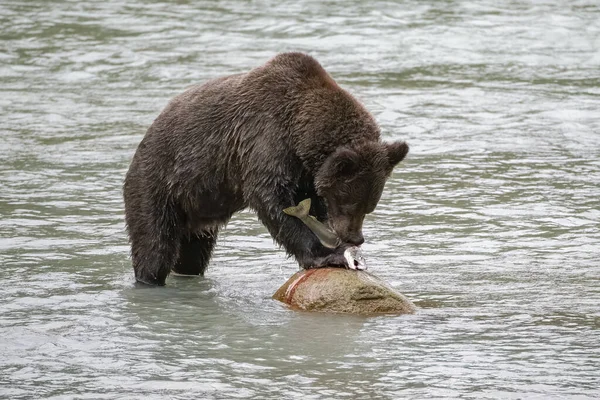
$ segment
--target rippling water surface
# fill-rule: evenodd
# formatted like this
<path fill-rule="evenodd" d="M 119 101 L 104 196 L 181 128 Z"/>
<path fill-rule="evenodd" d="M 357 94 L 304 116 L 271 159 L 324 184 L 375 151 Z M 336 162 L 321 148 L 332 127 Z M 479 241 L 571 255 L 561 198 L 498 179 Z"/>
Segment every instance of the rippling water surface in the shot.
<path fill-rule="evenodd" d="M 0 10 L 0 399 L 314 398 L 599 398 L 600 388 L 600 4 L 596 1 L 563 1 L 244 2 L 4 1 Z M 240 213 L 225 230 L 206 278 L 169 278 L 167 288 L 135 288 L 124 228 L 121 183 L 133 153 L 148 126 L 171 97 L 193 84 L 222 75 L 246 71 L 281 51 L 302 50 L 316 57 L 341 84 L 359 97 L 379 120 L 385 139 L 406 139 L 411 145 L 410 157 L 394 173 L 376 211 L 365 220 L 366 251 L 371 269 L 412 299 L 421 309 L 413 316 L 364 318 L 291 312 L 269 298 L 298 267 L 283 255 L 251 212 Z"/>

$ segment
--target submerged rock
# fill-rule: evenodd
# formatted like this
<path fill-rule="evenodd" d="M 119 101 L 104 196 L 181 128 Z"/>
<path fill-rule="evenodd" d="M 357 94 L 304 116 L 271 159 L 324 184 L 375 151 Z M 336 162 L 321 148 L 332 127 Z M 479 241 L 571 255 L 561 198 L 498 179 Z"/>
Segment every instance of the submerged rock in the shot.
<path fill-rule="evenodd" d="M 313 311 L 360 314 L 380 314 L 384 313 L 397 314 L 410 314 L 415 312 L 416 308 L 413 303 L 404 296 L 396 291 L 379 278 L 364 271 L 352 270 L 337 268 L 319 268 L 299 271 L 278 289 L 273 298 L 297 309 Z"/>

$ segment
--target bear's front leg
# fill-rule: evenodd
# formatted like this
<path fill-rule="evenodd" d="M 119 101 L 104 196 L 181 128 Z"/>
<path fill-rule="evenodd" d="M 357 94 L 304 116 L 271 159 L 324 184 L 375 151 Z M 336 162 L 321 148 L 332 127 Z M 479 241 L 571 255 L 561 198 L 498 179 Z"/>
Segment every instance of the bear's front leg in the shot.
<path fill-rule="evenodd" d="M 346 244 L 342 244 L 335 249 L 329 254 L 323 257 L 316 258 L 310 266 L 303 266 L 304 269 L 330 267 L 349 268 L 347 259 L 344 254 L 346 249 L 352 245 Z"/>
<path fill-rule="evenodd" d="M 298 218 L 287 215 L 283 213 L 283 209 L 293 205 L 293 200 L 283 203 L 268 207 L 254 206 L 259 218 L 268 230 L 277 243 L 283 246 L 288 254 L 294 256 L 302 268 L 307 269 L 331 266 L 344 268 L 348 267 L 344 252 L 347 247 L 345 244 L 335 249 L 324 247 L 314 233 L 303 223 Z"/>

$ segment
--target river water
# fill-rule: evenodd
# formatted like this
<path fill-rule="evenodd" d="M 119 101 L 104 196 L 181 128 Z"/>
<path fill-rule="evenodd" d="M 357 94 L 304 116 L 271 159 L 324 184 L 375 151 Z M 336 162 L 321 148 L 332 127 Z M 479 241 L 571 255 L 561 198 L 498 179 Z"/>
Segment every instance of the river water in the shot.
<path fill-rule="evenodd" d="M 327 1 L 235 2 L 1 1 L 0 11 L 0 399 L 44 399 L 417 398 L 591 399 L 600 397 L 600 4 L 596 1 Z M 147 128 L 170 98 L 194 83 L 259 66 L 277 52 L 300 50 L 315 56 L 342 86 L 354 93 L 375 115 L 387 140 L 405 139 L 412 145 L 410 155 L 389 181 L 377 210 L 365 220 L 365 252 L 371 270 L 416 302 L 420 310 L 413 316 L 368 318 L 292 312 L 269 298 L 298 267 L 275 246 L 252 212 L 237 214 L 222 235 L 205 278 L 169 278 L 166 288 L 138 289 L 134 284 L 123 220 L 122 181 L 133 153 Z"/>

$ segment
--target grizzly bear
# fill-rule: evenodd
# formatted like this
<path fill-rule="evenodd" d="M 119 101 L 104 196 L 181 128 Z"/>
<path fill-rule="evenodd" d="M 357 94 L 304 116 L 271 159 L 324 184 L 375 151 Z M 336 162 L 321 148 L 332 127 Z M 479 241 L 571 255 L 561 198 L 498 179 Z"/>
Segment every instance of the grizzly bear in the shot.
<path fill-rule="evenodd" d="M 301 267 L 347 266 L 343 252 L 348 247 L 363 244 L 362 226 L 365 215 L 373 211 L 379 201 L 385 182 L 395 165 L 405 158 L 409 148 L 405 142 L 385 143 L 381 141 L 379 127 L 370 113 L 353 97 L 339 86 L 315 59 L 303 53 L 285 53 L 248 72 L 219 78 L 191 88 L 173 99 L 151 125 L 136 151 L 124 182 L 125 218 L 131 245 L 131 254 L 136 281 L 163 286 L 170 271 L 188 275 L 202 275 L 207 267 L 219 231 L 235 213 L 248 207 L 255 211 L 276 242 L 298 261 Z M 313 233 L 298 219 L 281 211 L 307 198 L 312 198 L 311 214 L 330 226 L 344 243 L 334 250 L 324 247 Z"/>

